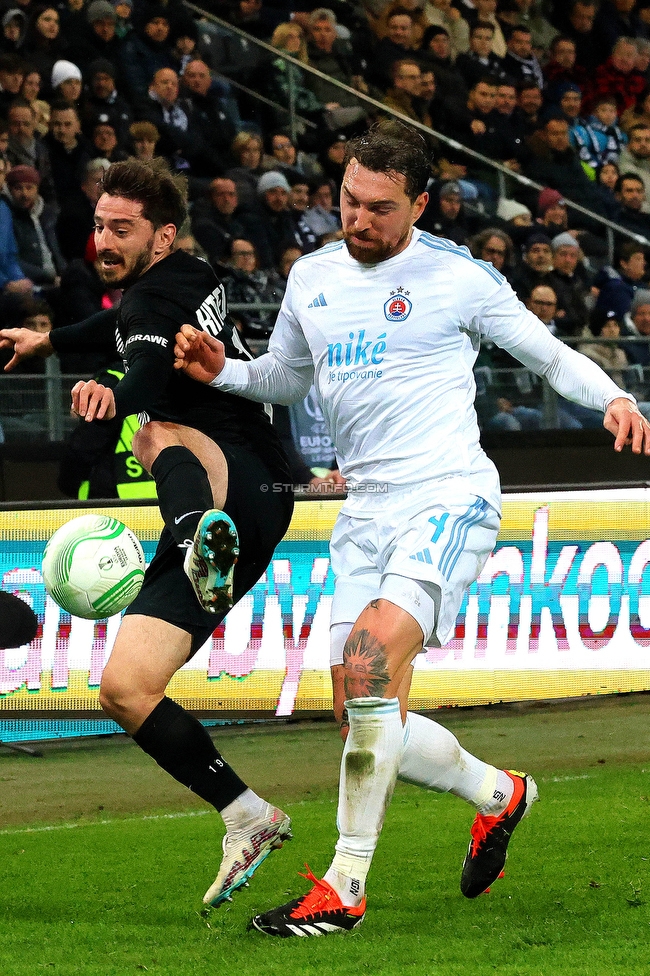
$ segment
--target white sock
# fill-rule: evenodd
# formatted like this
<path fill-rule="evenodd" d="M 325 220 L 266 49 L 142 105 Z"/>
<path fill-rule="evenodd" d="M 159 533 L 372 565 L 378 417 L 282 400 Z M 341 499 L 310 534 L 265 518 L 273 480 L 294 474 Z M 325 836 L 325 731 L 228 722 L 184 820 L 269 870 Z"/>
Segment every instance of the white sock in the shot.
<path fill-rule="evenodd" d="M 342 756 L 337 821 L 339 832 L 335 856 L 325 878 L 335 889 L 346 906 L 357 906 L 364 897 L 366 878 L 395 784 L 402 748 L 403 736 L 399 699 L 359 698 L 345 703 L 349 714 L 350 728 Z"/>
<path fill-rule="evenodd" d="M 485 763 L 464 750 L 454 735 L 439 724 L 416 713 L 408 712 L 404 732 L 404 747 L 399 769 L 399 778 L 418 786 L 439 792 L 449 792 L 465 800 L 482 814 L 498 815 L 507 805 L 514 791 L 513 782 L 505 772 Z"/>
<path fill-rule="evenodd" d="M 261 798 L 250 789 L 246 789 L 242 794 L 220 811 L 222 817 L 226 826 L 227 832 L 239 829 L 251 822 L 262 817 L 271 806 L 265 800 Z"/>

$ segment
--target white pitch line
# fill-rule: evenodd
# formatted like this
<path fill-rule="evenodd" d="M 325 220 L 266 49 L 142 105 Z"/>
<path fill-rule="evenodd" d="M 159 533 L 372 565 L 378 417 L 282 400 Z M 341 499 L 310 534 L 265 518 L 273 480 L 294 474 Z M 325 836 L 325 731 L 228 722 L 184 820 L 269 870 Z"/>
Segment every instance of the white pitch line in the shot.
<path fill-rule="evenodd" d="M 146 815 L 139 817 L 133 817 L 109 819 L 76 823 L 67 823 L 38 827 L 32 827 L 0 830 L 0 836 L 4 836 L 39 833 L 100 826 L 134 822 L 178 819 L 203 816 L 210 814 L 211 810 L 199 810 L 159 815 Z"/>

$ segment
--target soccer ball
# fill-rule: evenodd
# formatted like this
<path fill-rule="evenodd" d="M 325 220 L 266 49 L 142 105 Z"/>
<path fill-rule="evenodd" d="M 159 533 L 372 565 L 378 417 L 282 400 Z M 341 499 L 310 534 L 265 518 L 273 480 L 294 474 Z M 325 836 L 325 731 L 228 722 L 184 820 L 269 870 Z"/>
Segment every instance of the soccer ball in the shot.
<path fill-rule="evenodd" d="M 59 528 L 47 543 L 43 557 L 42 572 L 46 590 L 52 598 L 62 609 L 75 616 L 90 619 L 101 619 L 118 613 L 131 603 L 141 588 L 145 567 L 144 555 L 138 539 L 124 524 L 115 518 L 94 514 L 89 514 L 72 519 Z"/>

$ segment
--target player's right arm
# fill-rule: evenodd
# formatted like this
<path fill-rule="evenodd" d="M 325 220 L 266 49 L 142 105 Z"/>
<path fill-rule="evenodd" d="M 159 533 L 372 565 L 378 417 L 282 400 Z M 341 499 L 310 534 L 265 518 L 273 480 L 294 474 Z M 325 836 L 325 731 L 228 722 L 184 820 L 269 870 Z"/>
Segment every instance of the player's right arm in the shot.
<path fill-rule="evenodd" d="M 13 350 L 13 358 L 4 366 L 4 371 L 12 371 L 22 360 L 36 356 L 47 357 L 53 354 L 54 350 L 49 338 L 49 334 L 36 332 L 26 328 L 15 328 L 13 329 L 5 329 L 0 331 L 0 348 L 7 348 Z"/>
<path fill-rule="evenodd" d="M 61 327 L 48 334 L 35 332 L 31 330 L 21 328 L 0 330 L 0 348 L 13 349 L 14 355 L 5 367 L 5 371 L 10 371 L 21 361 L 36 355 L 47 357 L 55 352 L 82 352 L 106 349 L 114 357 L 116 351 L 115 342 L 115 311 L 111 309 L 100 312 L 77 324 Z"/>

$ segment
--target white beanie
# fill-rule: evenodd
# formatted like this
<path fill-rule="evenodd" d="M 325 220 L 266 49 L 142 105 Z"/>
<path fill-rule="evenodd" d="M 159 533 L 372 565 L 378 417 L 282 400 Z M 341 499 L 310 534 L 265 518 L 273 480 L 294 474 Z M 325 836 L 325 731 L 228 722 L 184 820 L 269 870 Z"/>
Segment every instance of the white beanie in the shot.
<path fill-rule="evenodd" d="M 498 217 L 506 221 L 511 220 L 518 216 L 526 214 L 532 217 L 531 211 L 524 205 L 512 199 L 504 198 L 500 198 L 496 213 Z"/>
<path fill-rule="evenodd" d="M 51 85 L 52 89 L 56 89 L 62 82 L 73 79 L 82 80 L 82 74 L 79 68 L 72 62 L 65 60 L 57 60 L 52 68 L 51 81 Z"/>
<path fill-rule="evenodd" d="M 289 192 L 291 188 L 285 176 L 278 171 L 268 171 L 261 176 L 257 185 L 257 191 L 258 195 L 262 195 L 271 189 L 280 188 Z"/>

